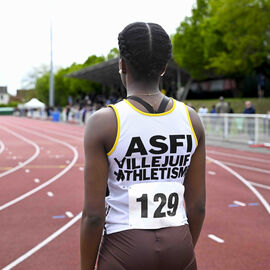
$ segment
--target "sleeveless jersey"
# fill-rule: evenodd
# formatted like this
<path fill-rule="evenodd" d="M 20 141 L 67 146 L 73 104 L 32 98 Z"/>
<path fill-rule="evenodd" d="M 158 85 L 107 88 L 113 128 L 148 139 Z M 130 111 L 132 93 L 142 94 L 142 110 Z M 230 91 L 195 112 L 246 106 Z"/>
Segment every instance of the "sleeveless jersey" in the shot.
<path fill-rule="evenodd" d="M 155 114 L 146 113 L 141 111 L 132 105 L 128 100 L 124 100 L 114 105 L 110 105 L 113 109 L 117 118 L 117 135 L 112 150 L 108 153 L 109 167 L 108 184 L 109 194 L 106 198 L 106 207 L 105 232 L 108 234 L 130 229 L 154 229 L 184 225 L 188 224 L 184 204 L 184 178 L 190 164 L 192 156 L 198 144 L 197 140 L 186 105 L 173 99 L 173 107 L 168 111 L 163 113 Z"/>

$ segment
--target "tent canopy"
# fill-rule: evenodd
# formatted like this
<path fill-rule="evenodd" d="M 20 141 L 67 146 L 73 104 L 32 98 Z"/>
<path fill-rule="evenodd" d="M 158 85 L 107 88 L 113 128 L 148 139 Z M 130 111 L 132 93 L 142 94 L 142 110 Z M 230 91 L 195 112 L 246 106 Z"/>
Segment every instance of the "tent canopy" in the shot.
<path fill-rule="evenodd" d="M 30 109 L 44 109 L 46 105 L 37 99 L 36 98 L 32 98 L 31 100 L 24 104 L 23 103 L 23 108 Z"/>

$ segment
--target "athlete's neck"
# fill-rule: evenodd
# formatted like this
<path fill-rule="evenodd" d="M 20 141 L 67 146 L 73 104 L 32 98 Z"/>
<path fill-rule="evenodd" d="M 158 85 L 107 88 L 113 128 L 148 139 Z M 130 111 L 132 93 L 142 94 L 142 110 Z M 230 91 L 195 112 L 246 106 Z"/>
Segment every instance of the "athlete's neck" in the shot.
<path fill-rule="evenodd" d="M 128 84 L 127 87 L 127 96 L 136 95 L 148 95 L 156 94 L 160 92 L 159 87 L 159 82 L 149 82 L 149 83 L 137 81 L 135 83 L 135 81 L 133 82 Z"/>

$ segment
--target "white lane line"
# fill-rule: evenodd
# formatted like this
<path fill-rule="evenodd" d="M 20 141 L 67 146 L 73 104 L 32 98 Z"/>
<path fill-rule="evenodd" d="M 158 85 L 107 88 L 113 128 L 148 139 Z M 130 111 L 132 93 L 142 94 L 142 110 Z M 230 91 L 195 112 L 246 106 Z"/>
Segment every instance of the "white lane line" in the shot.
<path fill-rule="evenodd" d="M 270 186 L 257 183 L 249 181 L 249 182 L 251 185 L 266 189 L 270 190 Z"/>
<path fill-rule="evenodd" d="M 5 147 L 5 145 L 0 139 L 0 154 L 4 151 Z"/>
<path fill-rule="evenodd" d="M 240 206 L 244 206 L 242 207 L 246 206 L 246 203 L 244 203 L 236 200 L 234 201 L 233 202 L 233 203 L 239 205 Z"/>
<path fill-rule="evenodd" d="M 207 159 L 214 163 L 223 168 L 233 175 L 237 178 L 250 189 L 261 202 L 264 206 L 269 215 L 270 213 L 270 206 L 266 200 L 264 198 L 257 190 L 257 189 L 252 186 L 248 181 L 239 174 L 227 166 L 223 164 L 223 163 L 219 161 L 214 159 L 207 156 Z"/>
<path fill-rule="evenodd" d="M 213 240 L 219 243 L 223 243 L 226 242 L 222 239 L 212 234 L 208 234 L 208 237 Z"/>
<path fill-rule="evenodd" d="M 235 158 L 235 157 L 239 159 L 243 159 L 252 161 L 256 161 L 264 163 L 270 163 L 270 160 L 266 159 L 255 158 L 253 157 L 248 157 L 243 155 L 242 157 L 242 155 L 238 155 L 227 153 L 211 150 L 207 150 L 207 155 L 208 153 L 211 154 L 215 154 L 225 156 L 232 158 L 232 157 Z"/>
<path fill-rule="evenodd" d="M 14 172 L 15 171 L 22 168 L 23 167 L 31 162 L 39 155 L 40 151 L 39 147 L 37 144 L 30 140 L 22 136 L 17 133 L 12 131 L 9 129 L 5 127 L 0 127 L 4 130 L 8 132 L 18 138 L 26 142 L 27 143 L 32 145 L 35 149 L 35 153 L 28 159 L 15 167 L 14 167 L 11 169 L 2 173 L 0 173 L 0 178 Z"/>
<path fill-rule="evenodd" d="M 74 217 L 73 213 L 69 211 L 67 211 L 66 210 L 65 215 L 70 218 Z"/>
<path fill-rule="evenodd" d="M 216 175 L 216 172 L 212 171 L 208 171 L 208 174 L 212 175 Z"/>
<path fill-rule="evenodd" d="M 69 164 L 71 162 L 68 160 L 66 160 L 66 164 Z"/>
<path fill-rule="evenodd" d="M 53 197 L 54 196 L 53 192 L 47 192 L 47 194 L 49 197 Z"/>
<path fill-rule="evenodd" d="M 80 135 L 75 136 L 68 134 L 55 131 L 50 130 L 46 130 L 47 133 L 55 134 L 61 136 L 62 136 L 73 139 L 81 141 L 83 141 L 83 134 L 82 136 Z M 82 137 L 79 137 L 80 136 Z"/>
<path fill-rule="evenodd" d="M 36 183 L 40 183 L 40 180 L 37 178 L 35 178 L 34 181 Z"/>
<path fill-rule="evenodd" d="M 42 184 L 37 187 L 10 201 L 0 206 L 0 211 L 10 206 L 15 204 L 20 201 L 28 197 L 47 186 L 55 181 L 63 175 L 73 167 L 76 162 L 78 158 L 78 151 L 71 145 L 60 140 L 55 139 L 45 135 L 41 133 L 36 132 L 19 127 L 15 127 L 17 128 L 44 138 L 49 140 L 63 145 L 67 147 L 72 150 L 73 154 L 74 154 L 73 159 L 70 164 L 66 167 L 59 173 Z"/>
<path fill-rule="evenodd" d="M 249 166 L 242 165 L 234 163 L 228 162 L 221 162 L 224 164 L 235 167 L 242 168 L 247 170 L 259 172 L 263 173 L 270 174 L 270 170 L 260 169 L 261 168 L 256 168 Z"/>
<path fill-rule="evenodd" d="M 29 169 L 25 169 L 25 173 L 29 173 L 31 171 Z"/>
<path fill-rule="evenodd" d="M 83 167 L 79 167 L 80 172 L 81 171 L 84 171 L 84 168 Z"/>
<path fill-rule="evenodd" d="M 13 268 L 17 265 L 19 264 L 35 253 L 40 249 L 45 246 L 61 234 L 65 231 L 75 223 L 81 218 L 82 213 L 80 213 L 72 219 L 62 227 L 58 230 L 52 234 L 47 238 L 31 249 L 3 268 L 2 270 L 9 270 Z"/>

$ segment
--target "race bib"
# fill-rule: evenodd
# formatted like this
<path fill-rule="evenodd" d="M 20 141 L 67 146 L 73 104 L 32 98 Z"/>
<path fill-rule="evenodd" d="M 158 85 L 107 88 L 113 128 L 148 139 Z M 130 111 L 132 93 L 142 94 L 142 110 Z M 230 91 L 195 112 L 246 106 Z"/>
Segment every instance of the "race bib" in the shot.
<path fill-rule="evenodd" d="M 129 194 L 129 224 L 130 228 L 139 229 L 156 229 L 166 227 L 175 226 L 179 226 L 183 224 L 183 220 L 185 217 L 185 212 L 183 216 L 183 201 L 184 187 L 182 184 L 175 182 L 157 182 L 153 183 L 144 183 L 132 185 L 129 189 L 128 196 Z"/>

